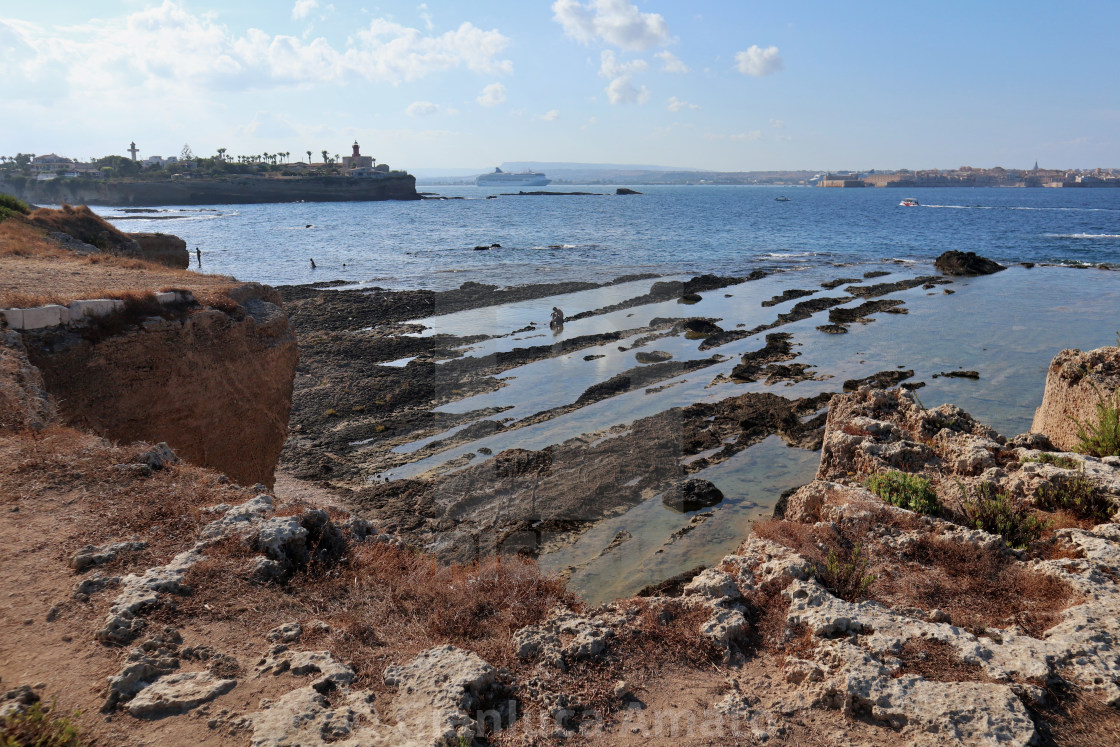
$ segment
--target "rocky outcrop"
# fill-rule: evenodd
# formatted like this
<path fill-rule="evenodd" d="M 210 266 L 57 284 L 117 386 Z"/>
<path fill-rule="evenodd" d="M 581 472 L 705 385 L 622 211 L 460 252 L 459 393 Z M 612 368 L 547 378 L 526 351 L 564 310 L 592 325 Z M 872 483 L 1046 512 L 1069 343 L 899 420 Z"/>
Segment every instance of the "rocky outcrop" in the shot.
<path fill-rule="evenodd" d="M 1053 360 L 1048 371 L 1042 403 L 1036 410 L 1031 430 L 1048 436 L 1053 445 L 1061 450 L 1071 451 L 1078 446 L 1078 423 L 1097 424 L 1097 404 L 1104 399 L 1115 396 L 1120 389 L 1120 347 L 1103 347 L 1085 352 L 1075 349 L 1062 350 Z"/>
<path fill-rule="evenodd" d="M 24 333 L 29 359 L 41 371 L 47 389 L 61 404 L 61 416 L 66 422 L 118 441 L 167 442 L 182 459 L 224 472 L 239 483 L 272 485 L 275 466 L 286 436 L 297 353 L 295 338 L 276 293 L 266 286 L 246 284 L 231 291 L 228 311 L 214 308 L 183 308 L 179 314 L 116 320 L 125 328 L 116 334 L 104 324 L 81 327 L 55 327 Z"/>
<path fill-rule="evenodd" d="M 220 178 L 140 181 L 93 179 L 0 180 L 0 190 L 37 204 L 67 204 L 135 206 L 241 204 L 284 202 L 330 202 L 386 200 L 419 200 L 420 196 L 415 189 L 415 179 L 411 174 L 392 173 L 378 178 L 362 178 L 331 176 L 278 179 L 250 176 L 233 176 Z"/>
<path fill-rule="evenodd" d="M 184 240 L 175 236 L 159 233 L 132 233 L 128 235 L 138 244 L 138 249 L 135 255 L 139 258 L 176 268 L 188 268 L 190 261 L 190 256 Z"/>
<path fill-rule="evenodd" d="M 978 255 L 974 252 L 961 252 L 954 249 L 943 253 L 935 261 L 935 268 L 947 275 L 960 276 L 983 275 L 992 274 L 1007 268 L 993 261 Z"/>
<path fill-rule="evenodd" d="M 48 394 L 39 371 L 30 362 L 20 334 L 0 329 L 0 431 L 8 430 L 17 431 L 28 429 L 40 430 L 57 417 L 56 405 Z"/>

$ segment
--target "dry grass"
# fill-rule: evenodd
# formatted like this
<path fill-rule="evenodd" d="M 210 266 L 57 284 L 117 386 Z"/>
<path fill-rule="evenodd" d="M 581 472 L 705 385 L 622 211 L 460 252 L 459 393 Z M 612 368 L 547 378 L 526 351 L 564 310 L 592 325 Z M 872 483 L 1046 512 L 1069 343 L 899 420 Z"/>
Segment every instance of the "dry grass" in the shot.
<path fill-rule="evenodd" d="M 614 690 L 618 682 L 624 682 L 628 693 L 635 696 L 664 679 L 677 677 L 681 672 L 703 670 L 716 671 L 722 655 L 711 641 L 699 633 L 699 626 L 710 617 L 711 611 L 705 606 L 688 606 L 677 599 L 653 601 L 639 597 L 618 603 L 630 618 L 628 623 L 615 629 L 616 635 L 610 640 L 604 653 L 592 659 L 570 663 L 567 672 L 552 668 L 536 668 L 534 661 L 520 665 L 524 678 L 534 677 L 542 691 L 567 694 L 572 712 L 572 725 L 578 726 L 581 718 L 601 717 L 608 720 L 626 706 L 627 696 L 619 697 Z M 525 693 L 521 693 L 523 717 L 530 723 L 539 723 L 542 709 L 548 710 L 546 704 L 536 702 Z M 495 744 L 506 744 L 498 733 Z"/>
<path fill-rule="evenodd" d="M 951 644 L 936 639 L 912 638 L 904 643 L 902 651 L 897 655 L 903 665 L 891 675 L 896 678 L 905 675 L 917 675 L 927 680 L 941 682 L 992 682 L 980 664 L 964 662 Z"/>
<path fill-rule="evenodd" d="M 171 287 L 191 290 L 203 305 L 229 304 L 228 291 L 235 282 L 232 278 L 199 274 L 137 259 L 108 253 L 81 255 L 64 249 L 46 236 L 46 226 L 33 224 L 22 216 L 0 222 L 0 308 L 28 308 L 53 303 L 65 305 L 74 300 L 96 298 L 121 298 L 129 291 L 149 291 Z M 53 211 L 60 214 L 47 223 L 64 223 L 64 211 Z M 52 230 L 70 231 L 52 224 Z M 32 217 L 50 211 L 39 210 Z"/>
<path fill-rule="evenodd" d="M 866 596 L 890 607 L 915 607 L 927 610 L 940 609 L 949 613 L 954 624 L 974 631 L 1018 625 L 1037 637 L 1058 622 L 1061 610 L 1079 602 L 1068 586 L 1053 578 L 1034 572 L 1013 556 L 962 544 L 933 535 L 923 536 L 902 553 L 869 539 L 870 521 L 862 520 L 849 525 L 806 525 L 771 519 L 753 525 L 755 534 L 792 549 L 819 568 L 826 567 L 830 553 L 844 563 L 850 560 L 855 547 L 859 545 L 869 561 L 864 573 L 874 575 L 876 579 L 866 588 Z M 1062 547 L 1055 546 L 1051 551 L 1056 557 L 1062 554 Z"/>
<path fill-rule="evenodd" d="M 933 536 L 918 539 L 904 555 L 877 555 L 873 567 L 879 577 L 870 590 L 870 597 L 889 606 L 910 606 L 928 610 L 939 609 L 949 613 L 954 624 L 974 632 L 980 632 L 989 627 L 1007 627 L 1019 625 L 1031 635 L 1038 636 L 1058 622 L 1060 611 L 1079 601 L 1071 589 L 1062 582 L 1031 570 L 1014 557 Z"/>
<path fill-rule="evenodd" d="M 58 539 L 58 555 L 66 559 L 80 547 L 136 538 L 150 543 L 146 551 L 125 556 L 117 564 L 140 568 L 147 561 L 162 562 L 194 540 L 201 525 L 212 517 L 203 517 L 199 508 L 224 502 L 239 502 L 249 496 L 241 490 L 219 485 L 211 472 L 187 464 L 171 467 L 144 478 L 116 465 L 133 463 L 145 446 L 116 447 L 92 435 L 61 426 L 51 426 L 36 434 L 0 438 L 0 504 L 33 498 L 47 492 L 59 493 L 79 502 L 85 516 L 80 527 L 74 527 L 71 536 Z"/>
<path fill-rule="evenodd" d="M 1049 747 L 1113 747 L 1120 743 L 1120 711 L 1101 703 L 1099 698 L 1085 692 L 1074 685 L 1064 682 L 1044 686 L 1047 692 L 1047 704 L 1042 706 L 1025 699 L 1024 704 L 1030 712 L 1038 728 L 1040 740 L 1036 743 Z"/>
<path fill-rule="evenodd" d="M 542 575 L 535 563 L 519 558 L 490 558 L 473 565 L 442 565 L 428 555 L 388 544 L 355 543 L 343 555 L 324 562 L 314 562 L 283 584 L 257 585 L 246 579 L 247 559 L 256 553 L 237 540 L 226 540 L 207 551 L 208 559 L 192 568 L 185 581 L 196 592 L 178 602 L 177 619 L 196 617 L 203 621 L 239 621 L 251 615 L 255 635 L 287 620 L 323 619 L 333 631 L 320 643 L 355 668 L 361 686 L 382 690 L 381 675 L 388 664 L 404 663 L 425 648 L 448 643 L 472 650 L 496 666 L 512 666 L 511 635 L 519 628 L 541 621 L 556 605 L 576 605 L 575 599 L 558 580 Z"/>

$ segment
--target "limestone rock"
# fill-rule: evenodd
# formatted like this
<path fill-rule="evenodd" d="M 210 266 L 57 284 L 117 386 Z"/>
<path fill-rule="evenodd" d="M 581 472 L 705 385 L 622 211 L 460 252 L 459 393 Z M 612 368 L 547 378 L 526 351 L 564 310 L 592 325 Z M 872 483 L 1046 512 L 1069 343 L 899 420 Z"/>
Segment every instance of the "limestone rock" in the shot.
<path fill-rule="evenodd" d="M 346 693 L 342 704 L 334 706 L 320 693 L 310 687 L 303 687 L 287 693 L 273 703 L 262 703 L 262 710 L 252 715 L 253 732 L 250 743 L 253 747 L 396 747 L 412 747 L 423 743 L 412 739 L 407 733 L 381 723 L 373 707 L 374 694 L 366 692 Z"/>
<path fill-rule="evenodd" d="M 289 651 L 286 645 L 279 644 L 272 647 L 257 668 L 258 673 L 278 675 L 288 673 L 298 676 L 313 674 L 321 675 L 309 685 L 316 691 L 326 694 L 338 688 L 347 686 L 353 681 L 355 674 L 353 670 L 339 661 L 328 651 Z"/>
<path fill-rule="evenodd" d="M 185 672 L 162 677 L 152 684 L 144 688 L 129 702 L 128 709 L 130 714 L 137 717 L 155 717 L 186 712 L 231 690 L 236 684 L 235 680 L 218 678 L 208 672 Z"/>
<path fill-rule="evenodd" d="M 70 567 L 76 571 L 82 572 L 92 567 L 105 564 L 115 560 L 120 553 L 141 550 L 147 547 L 147 543 L 142 541 L 132 541 L 130 542 L 119 542 L 100 547 L 89 545 L 78 551 L 70 560 Z"/>
<path fill-rule="evenodd" d="M 1097 423 L 1097 403 L 1104 397 L 1115 397 L 1120 389 L 1120 347 L 1103 347 L 1085 352 L 1074 349 L 1061 350 L 1053 360 L 1048 370 L 1042 402 L 1036 411 L 1031 430 L 1046 435 L 1060 451 L 1073 451 L 1078 444 L 1077 422 Z"/>
<path fill-rule="evenodd" d="M 386 684 L 397 688 L 398 694 L 394 701 L 393 716 L 399 726 L 419 744 L 454 747 L 463 739 L 468 743 L 480 733 L 473 716 L 480 710 L 493 705 L 501 712 L 507 703 L 492 703 L 503 694 L 501 686 L 497 683 L 495 670 L 476 654 L 448 645 L 425 650 L 407 665 L 387 667 L 384 677 Z"/>

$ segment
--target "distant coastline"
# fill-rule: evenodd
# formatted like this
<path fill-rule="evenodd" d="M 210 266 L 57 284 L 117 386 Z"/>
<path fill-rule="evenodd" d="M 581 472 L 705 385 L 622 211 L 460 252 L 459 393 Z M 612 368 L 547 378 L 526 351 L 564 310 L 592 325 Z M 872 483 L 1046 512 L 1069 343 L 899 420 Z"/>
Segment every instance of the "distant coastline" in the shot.
<path fill-rule="evenodd" d="M 285 178 L 269 178 L 241 175 L 210 178 L 168 179 L 153 180 L 66 178 L 40 180 L 18 177 L 0 178 L 0 192 L 12 194 L 33 204 L 83 204 L 118 207 L 134 206 L 327 202 L 399 200 L 420 200 L 414 176 L 406 173 L 394 173 L 372 178 L 341 176 L 320 176 Z"/>

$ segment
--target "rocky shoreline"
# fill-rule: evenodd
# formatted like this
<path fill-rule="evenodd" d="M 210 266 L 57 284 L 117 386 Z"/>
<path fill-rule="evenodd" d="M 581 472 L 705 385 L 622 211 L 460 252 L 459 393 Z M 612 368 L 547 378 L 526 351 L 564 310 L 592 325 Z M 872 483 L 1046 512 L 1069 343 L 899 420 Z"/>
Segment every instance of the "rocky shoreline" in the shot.
<path fill-rule="evenodd" d="M 0 524 L 0 716 L 31 719 L 40 707 L 72 721 L 90 744 L 290 745 L 775 744 L 1116 744 L 1120 736 L 1120 458 L 1113 443 L 1099 456 L 1074 453 L 1069 418 L 1111 417 L 1120 347 L 1062 351 L 1053 361 L 1032 432 L 1007 438 L 953 404 L 925 408 L 914 390 L 983 385 L 995 372 L 949 360 L 895 362 L 873 354 L 874 333 L 932 314 L 949 298 L 943 277 L 873 271 L 798 288 L 796 280 L 762 275 L 498 288 L 470 283 L 447 293 L 311 287 L 232 291 L 159 318 L 143 303 L 108 326 L 79 321 L 44 333 L 0 329 L 0 503 L 10 520 Z M 125 361 L 171 358 L 206 324 L 238 332 L 237 341 L 276 345 L 267 378 L 281 392 L 300 353 L 278 487 L 236 485 L 209 454 L 87 433 L 73 415 L 82 376 L 65 377 L 49 356 L 86 344 L 85 366 L 116 350 Z M 152 399 L 151 420 L 173 422 L 187 410 L 203 411 L 236 462 L 237 429 L 264 423 L 236 376 L 216 364 L 265 363 L 260 351 L 222 343 L 183 363 L 208 375 L 176 383 L 176 397 L 156 397 L 161 382 L 102 376 L 96 388 L 124 387 L 99 408 Z M 746 470 L 744 458 L 771 447 L 811 457 L 816 471 L 784 492 L 769 519 L 750 512 L 748 481 L 782 470 L 777 462 Z M 614 573 L 641 579 L 647 564 L 655 584 L 604 604 L 588 604 L 563 579 Z M 571 332 L 546 327 L 547 307 L 563 297 Z M 697 565 L 698 552 L 731 535 L 728 552 Z M 558 575 L 541 573 L 542 562 L 566 557 Z M 254 466 L 269 483 L 273 458 Z M 832 348 L 805 348 L 808 334 Z"/>

